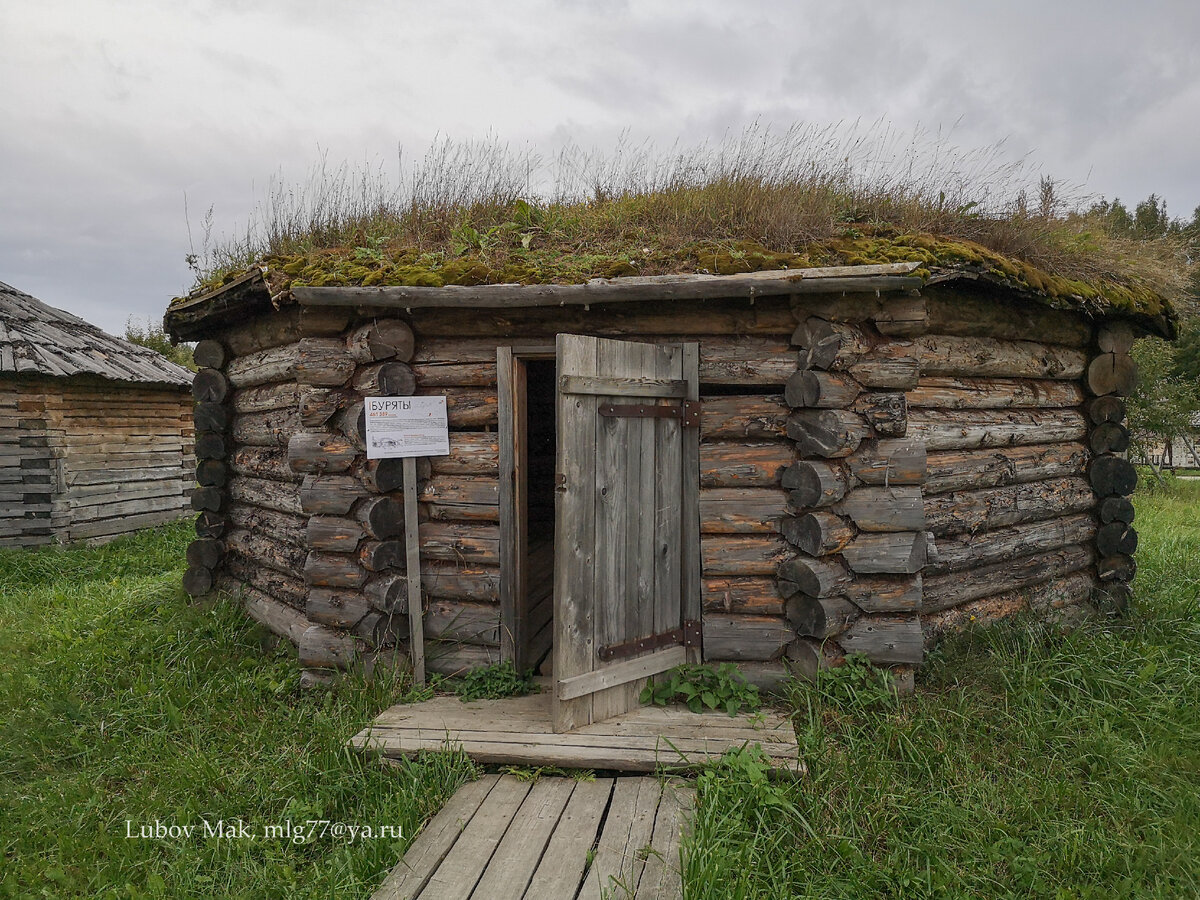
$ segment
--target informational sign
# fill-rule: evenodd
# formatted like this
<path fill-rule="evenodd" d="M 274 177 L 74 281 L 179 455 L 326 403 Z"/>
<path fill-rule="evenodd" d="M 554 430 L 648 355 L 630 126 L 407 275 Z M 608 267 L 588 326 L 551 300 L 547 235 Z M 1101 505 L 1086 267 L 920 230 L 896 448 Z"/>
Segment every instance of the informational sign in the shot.
<path fill-rule="evenodd" d="M 364 400 L 365 408 L 367 459 L 418 457 L 449 455 L 449 444 L 446 400 L 444 396 L 426 397 L 369 397 Z"/>

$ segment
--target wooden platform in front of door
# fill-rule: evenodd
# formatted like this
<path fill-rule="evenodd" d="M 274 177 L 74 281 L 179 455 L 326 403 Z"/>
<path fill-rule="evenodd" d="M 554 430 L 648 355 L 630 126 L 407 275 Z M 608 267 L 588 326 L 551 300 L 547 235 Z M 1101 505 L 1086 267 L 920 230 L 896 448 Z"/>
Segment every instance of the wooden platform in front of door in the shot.
<path fill-rule="evenodd" d="M 668 780 L 665 784 L 654 778 L 601 778 L 586 782 L 548 776 L 529 784 L 510 776 L 489 775 L 462 786 L 418 836 L 371 900 L 469 900 L 600 900 L 603 896 L 672 900 L 681 896 L 680 836 L 689 819 L 695 791 L 688 783 Z"/>
<path fill-rule="evenodd" d="M 636 772 L 695 769 L 742 745 L 759 744 L 776 768 L 798 773 L 800 768 L 796 738 L 790 720 L 771 709 L 732 717 L 722 712 L 693 713 L 681 707 L 644 706 L 599 723 L 592 724 L 567 733 L 553 733 L 548 690 L 526 696 L 464 703 L 457 696 L 440 696 L 427 701 L 393 706 L 379 715 L 372 724 L 351 739 L 351 747 L 380 750 L 386 756 L 410 755 L 422 750 L 458 748 L 481 764 L 544 766 Z"/>

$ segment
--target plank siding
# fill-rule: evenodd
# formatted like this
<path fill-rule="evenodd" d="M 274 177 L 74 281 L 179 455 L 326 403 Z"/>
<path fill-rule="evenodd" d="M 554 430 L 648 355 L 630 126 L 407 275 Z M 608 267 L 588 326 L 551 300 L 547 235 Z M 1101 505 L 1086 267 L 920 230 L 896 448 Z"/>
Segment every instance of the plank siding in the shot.
<path fill-rule="evenodd" d="M 0 491 L 0 546 L 25 546 L 78 540 L 105 541 L 136 529 L 170 522 L 188 515 L 193 472 L 191 398 L 181 389 L 157 385 L 112 383 L 89 375 L 69 378 L 6 377 L 0 385 L 0 485 L 19 486 L 19 490 Z"/>

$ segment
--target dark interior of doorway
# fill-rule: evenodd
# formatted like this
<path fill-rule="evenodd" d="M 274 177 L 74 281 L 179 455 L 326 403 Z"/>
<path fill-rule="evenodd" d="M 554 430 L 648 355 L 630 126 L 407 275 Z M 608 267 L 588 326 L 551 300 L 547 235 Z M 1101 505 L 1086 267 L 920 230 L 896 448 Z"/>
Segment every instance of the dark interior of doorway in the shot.
<path fill-rule="evenodd" d="M 556 365 L 554 359 L 532 359 L 526 361 L 526 457 L 523 468 L 525 482 L 526 514 L 528 540 L 525 561 L 525 599 L 529 641 L 526 659 L 528 667 L 537 670 L 548 662 L 553 632 L 553 583 L 555 520 L 556 414 Z"/>

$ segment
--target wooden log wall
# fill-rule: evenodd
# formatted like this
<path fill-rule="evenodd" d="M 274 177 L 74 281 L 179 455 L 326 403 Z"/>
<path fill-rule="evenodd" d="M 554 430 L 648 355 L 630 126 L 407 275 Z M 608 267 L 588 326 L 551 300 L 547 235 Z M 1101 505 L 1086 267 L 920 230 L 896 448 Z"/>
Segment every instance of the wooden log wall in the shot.
<path fill-rule="evenodd" d="M 920 486 L 926 474 L 924 446 L 909 436 L 911 415 L 905 394 L 919 383 L 918 351 L 908 340 L 924 331 L 925 321 L 919 302 L 907 297 L 847 297 L 794 304 L 796 325 L 791 339 L 799 353 L 798 368 L 786 385 L 785 399 L 791 409 L 786 428 L 801 457 L 782 476 L 791 512 L 782 529 L 792 551 L 778 569 L 779 589 L 786 598 L 785 615 L 798 634 L 785 651 L 793 668 L 810 678 L 818 669 L 839 664 L 846 653 L 862 653 L 879 665 L 906 667 L 920 663 L 923 653 L 919 615 L 926 550 L 925 521 Z"/>
<path fill-rule="evenodd" d="M 407 640 L 407 592 L 405 580 L 403 490 L 414 488 L 400 483 L 401 460 L 367 461 L 365 451 L 365 420 L 361 398 L 374 394 L 411 395 L 415 383 L 409 366 L 415 341 L 408 323 L 390 317 L 357 323 L 338 338 L 307 338 L 297 345 L 296 377 L 301 388 L 296 411 L 297 429 L 286 444 L 289 468 L 301 478 L 297 501 L 305 518 L 303 577 L 307 586 L 305 610 L 312 625 L 299 645 L 300 662 L 311 670 L 342 669 L 354 662 L 361 652 Z"/>
<path fill-rule="evenodd" d="M 1094 396 L 1084 405 L 1090 426 L 1088 444 L 1094 455 L 1086 471 L 1097 500 L 1098 527 L 1095 536 L 1098 582 L 1090 597 L 1097 608 L 1109 615 L 1124 613 L 1131 595 L 1130 583 L 1137 569 L 1133 555 L 1138 543 L 1138 535 L 1133 527 L 1134 509 L 1128 498 L 1136 484 L 1136 471 L 1125 455 L 1130 443 L 1129 433 L 1123 423 L 1125 414 L 1124 398 L 1136 388 L 1137 369 L 1129 353 L 1136 335 L 1127 323 L 1118 320 L 1103 324 L 1097 332 L 1097 353 L 1088 366 L 1086 381 L 1089 392 Z"/>
<path fill-rule="evenodd" d="M 1028 368 L 1034 353 L 1015 354 L 1014 371 L 1027 377 L 996 376 L 986 399 L 968 378 L 922 378 L 919 401 L 942 407 L 923 416 L 922 427 L 932 449 L 924 504 L 934 545 L 926 572 L 923 625 L 930 640 L 946 631 L 989 621 L 1028 607 L 1050 621 L 1071 625 L 1097 606 L 1115 614 L 1127 605 L 1137 542 L 1132 505 L 1126 498 L 1137 480 L 1133 467 L 1123 456 L 1129 442 L 1122 397 L 1132 391 L 1137 373 L 1128 353 L 1135 335 L 1127 323 L 1107 321 L 1093 332 L 1087 323 L 1071 328 L 1048 318 L 1032 324 L 1032 332 L 1067 344 L 1046 346 L 1041 371 Z M 968 411 L 972 416 L 955 429 L 950 421 Z"/>
<path fill-rule="evenodd" d="M 1132 571 L 1128 472 L 1123 464 L 1120 394 L 1129 372 L 1120 335 L 1094 338 L 1092 326 L 1073 314 L 942 288 L 926 290 L 926 297 L 849 295 L 823 299 L 675 303 L 669 312 L 631 304 L 620 309 L 416 310 L 407 318 L 340 319 L 330 310 L 315 310 L 307 327 L 291 312 L 287 329 L 260 321 L 222 336 L 196 380 L 200 488 L 193 495 L 200 541 L 188 562 L 196 586 L 227 580 L 251 589 L 260 616 L 270 601 L 290 606 L 307 623 L 301 631 L 282 613 L 300 639 L 302 662 L 313 671 L 343 668 L 365 648 L 405 637 L 407 602 L 401 504 L 405 488 L 417 490 L 428 664 L 431 671 L 453 671 L 495 660 L 499 653 L 499 466 L 496 349 L 518 344 L 545 352 L 561 330 L 645 341 L 699 341 L 702 404 L 700 493 L 705 659 L 812 672 L 856 652 L 901 671 L 920 662 L 927 636 L 962 619 L 955 610 L 1009 609 L 1017 600 L 1043 609 L 1076 608 L 1082 582 L 1101 572 L 1118 595 Z M 414 487 L 401 484 L 399 461 L 365 461 L 360 398 L 373 392 L 447 395 L 451 455 L 428 461 Z M 1042 596 L 1057 582 L 1065 586 L 1057 606 Z"/>
<path fill-rule="evenodd" d="M 422 572 L 422 582 L 431 599 L 461 602 L 464 621 L 479 611 L 467 603 L 498 602 L 498 474 L 496 356 L 498 346 L 514 344 L 552 352 L 556 333 L 569 332 L 645 342 L 699 342 L 701 392 L 700 498 L 705 659 L 734 660 L 784 676 L 783 651 L 795 634 L 784 617 L 784 599 L 777 590 L 775 570 L 788 551 L 779 526 L 787 511 L 787 496 L 781 484 L 782 474 L 795 459 L 795 447 L 786 435 L 788 409 L 783 400 L 783 385 L 796 369 L 797 354 L 789 339 L 796 325 L 786 298 L 722 301 L 631 304 L 612 307 L 458 311 L 414 310 L 411 322 L 418 337 L 412 364 L 419 394 L 448 394 L 452 456 L 432 460 L 432 479 L 421 488 L 422 557 L 439 568 Z M 461 651 L 454 653 L 444 665 L 463 663 Z"/>
<path fill-rule="evenodd" d="M 843 297 L 798 303 L 795 342 L 801 349 L 801 369 L 788 383 L 789 428 L 804 456 L 783 478 L 795 517 L 785 521 L 784 533 L 799 553 L 779 567 L 790 616 L 804 639 L 787 652 L 804 672 L 839 663 L 846 653 L 861 651 L 878 664 L 917 663 L 930 635 L 1031 605 L 1060 621 L 1076 617 L 1087 592 L 1078 585 L 1095 578 L 1102 524 L 1097 519 L 1097 492 L 1109 497 L 1113 519 L 1129 515 L 1118 494 L 1129 478 L 1120 462 L 1098 470 L 1092 456 L 1108 446 L 1123 449 L 1111 402 L 1092 415 L 1085 399 L 1128 379 L 1127 340 L 1100 336 L 1101 362 L 1094 361 L 1093 328 L 1084 317 L 959 286 L 927 289 L 924 297 Z M 1126 521 L 1107 529 L 1105 549 L 1127 548 L 1134 542 Z M 1041 602 L 1049 584 L 1065 585 L 1062 603 Z M 1115 577 L 1133 566 L 1118 554 L 1109 566 Z"/>
<path fill-rule="evenodd" d="M 364 653 L 388 642 L 388 614 L 397 601 L 397 592 L 388 588 L 389 545 L 397 533 L 395 499 L 368 496 L 359 436 L 339 417 L 356 399 L 348 384 L 364 362 L 394 353 L 384 344 L 397 335 L 411 356 L 411 331 L 405 326 L 368 326 L 347 331 L 348 312 L 293 309 L 246 323 L 198 344 L 195 357 L 202 366 L 194 381 L 198 487 L 191 498 L 197 512 L 197 540 L 189 547 L 185 589 L 197 595 L 219 585 L 239 592 L 251 616 L 298 646 L 306 683 L 321 683 L 326 671 L 348 667 Z"/>

